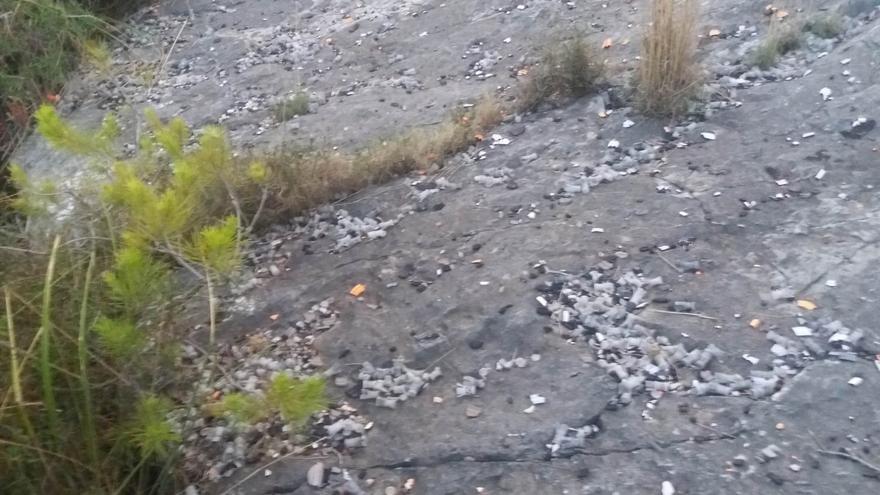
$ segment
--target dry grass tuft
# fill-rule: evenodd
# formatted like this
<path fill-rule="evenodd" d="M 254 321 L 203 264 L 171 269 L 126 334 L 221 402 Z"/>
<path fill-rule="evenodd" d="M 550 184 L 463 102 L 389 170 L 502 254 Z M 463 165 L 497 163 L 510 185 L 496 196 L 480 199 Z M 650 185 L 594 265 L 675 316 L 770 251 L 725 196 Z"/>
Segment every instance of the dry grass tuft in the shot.
<path fill-rule="evenodd" d="M 686 111 L 689 101 L 697 94 L 701 80 L 701 69 L 696 59 L 698 8 L 697 0 L 652 0 L 651 21 L 644 35 L 641 54 L 641 62 L 637 73 L 636 88 L 638 95 L 638 104 L 643 112 L 653 115 L 667 115 L 674 116 Z"/>
<path fill-rule="evenodd" d="M 815 16 L 809 20 L 804 24 L 804 30 L 822 38 L 829 39 L 838 37 L 845 29 L 843 18 L 838 14 L 833 14 L 819 15 Z"/>
<path fill-rule="evenodd" d="M 604 63 L 595 51 L 582 36 L 556 43 L 544 53 L 540 62 L 535 68 L 530 78 L 523 86 L 519 93 L 518 100 L 521 110 L 533 110 L 539 103 L 556 98 L 581 97 L 594 91 L 604 75 Z"/>
<path fill-rule="evenodd" d="M 504 116 L 504 108 L 495 97 L 486 97 L 472 107 L 455 112 L 443 122 L 434 126 L 414 130 L 392 138 L 379 141 L 355 152 L 346 152 L 324 149 L 315 150 L 293 149 L 280 150 L 264 158 L 270 175 L 271 192 L 266 217 L 270 222 L 275 215 L 298 213 L 369 186 L 415 170 L 424 170 L 450 156 L 462 151 L 483 138 L 486 133 L 501 122 Z"/>
<path fill-rule="evenodd" d="M 751 63 L 764 70 L 768 69 L 776 64 L 780 56 L 781 56 L 800 47 L 802 40 L 802 28 L 796 23 L 774 18 L 770 20 L 769 31 L 766 38 L 755 50 L 751 56 Z"/>

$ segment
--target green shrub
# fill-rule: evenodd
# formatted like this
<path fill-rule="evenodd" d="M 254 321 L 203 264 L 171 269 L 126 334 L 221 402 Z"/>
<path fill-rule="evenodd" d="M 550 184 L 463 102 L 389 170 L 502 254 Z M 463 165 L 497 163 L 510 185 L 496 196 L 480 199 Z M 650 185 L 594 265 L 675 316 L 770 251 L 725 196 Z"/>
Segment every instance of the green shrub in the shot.
<path fill-rule="evenodd" d="M 308 114 L 310 110 L 310 105 L 309 96 L 304 92 L 300 92 L 291 98 L 285 99 L 275 105 L 272 110 L 273 115 L 278 122 L 283 122 L 291 119 L 295 117 Z"/>
<path fill-rule="evenodd" d="M 257 422 L 277 413 L 291 425 L 300 426 L 313 414 L 325 408 L 328 402 L 325 392 L 325 381 L 320 377 L 312 377 L 301 379 L 295 378 L 280 372 L 269 383 L 264 392 L 255 394 L 233 393 L 227 394 L 222 401 L 209 407 L 209 412 L 215 415 L 227 415 L 240 422 L 249 423 Z"/>
<path fill-rule="evenodd" d="M 177 406 L 167 397 L 167 387 L 187 377 L 168 364 L 183 335 L 174 331 L 178 305 L 171 304 L 180 289 L 171 286 L 173 263 L 190 270 L 203 282 L 208 297 L 211 347 L 216 337 L 216 286 L 238 269 L 246 203 L 239 202 L 239 194 L 261 190 L 261 164 L 249 164 L 249 174 L 240 174 L 223 130 L 206 128 L 191 147 L 186 146 L 194 136 L 180 119 L 163 124 L 152 112 L 146 116 L 152 130 L 144 137 L 139 155 L 127 159 L 115 155 L 114 148 L 119 126 L 111 115 L 93 133 L 73 128 L 48 105 L 37 110 L 37 129 L 52 146 L 87 157 L 110 177 L 97 195 L 75 190 L 76 203 L 68 220 L 49 223 L 55 240 L 50 251 L 34 258 L 27 249 L 11 250 L 18 258 L 0 266 L 6 302 L 0 333 L 8 338 L 10 362 L 16 363 L 0 376 L 0 384 L 16 389 L 13 415 L 0 406 L 0 418 L 15 443 L 0 445 L 0 485 L 22 493 L 150 493 L 162 485 L 173 489 L 173 464 L 168 461 L 181 437 L 166 420 L 169 412 Z M 66 195 L 48 194 L 48 185 L 32 183 L 20 167 L 13 167 L 12 177 L 19 191 L 11 204 L 35 220 L 64 205 Z M 60 242 L 84 228 L 91 230 L 90 242 Z M 39 349 L 35 358 L 23 349 Z M 27 406 L 40 401 L 45 407 Z"/>

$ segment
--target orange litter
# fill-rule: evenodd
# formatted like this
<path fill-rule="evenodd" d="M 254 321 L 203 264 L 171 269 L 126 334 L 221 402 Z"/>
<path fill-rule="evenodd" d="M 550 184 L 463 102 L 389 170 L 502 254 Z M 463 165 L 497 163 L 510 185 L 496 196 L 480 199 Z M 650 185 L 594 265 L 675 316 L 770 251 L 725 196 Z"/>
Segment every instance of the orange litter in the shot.
<path fill-rule="evenodd" d="M 367 287 L 363 284 L 357 284 L 349 292 L 352 296 L 357 297 L 361 296 L 365 291 Z"/>

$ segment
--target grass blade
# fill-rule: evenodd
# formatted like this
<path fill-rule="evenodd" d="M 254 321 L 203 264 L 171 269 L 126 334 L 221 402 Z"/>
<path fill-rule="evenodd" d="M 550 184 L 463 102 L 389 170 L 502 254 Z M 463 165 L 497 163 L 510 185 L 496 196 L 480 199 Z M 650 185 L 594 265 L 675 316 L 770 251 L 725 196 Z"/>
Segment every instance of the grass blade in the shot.
<path fill-rule="evenodd" d="M 59 421 L 55 395 L 52 359 L 52 341 L 51 316 L 52 290 L 55 266 L 60 242 L 60 236 L 56 236 L 53 245 L 48 263 L 43 291 L 41 314 L 40 371 L 43 400 L 46 411 L 50 435 L 53 441 L 60 438 Z"/>
<path fill-rule="evenodd" d="M 88 314 L 89 297 L 96 257 L 94 249 L 91 253 L 84 283 L 79 323 L 78 346 L 79 376 L 82 391 L 83 413 L 81 420 L 81 430 L 86 446 L 90 462 L 96 467 L 99 463 L 98 459 L 97 438 L 91 393 L 91 386 L 88 376 L 88 350 L 87 346 Z"/>

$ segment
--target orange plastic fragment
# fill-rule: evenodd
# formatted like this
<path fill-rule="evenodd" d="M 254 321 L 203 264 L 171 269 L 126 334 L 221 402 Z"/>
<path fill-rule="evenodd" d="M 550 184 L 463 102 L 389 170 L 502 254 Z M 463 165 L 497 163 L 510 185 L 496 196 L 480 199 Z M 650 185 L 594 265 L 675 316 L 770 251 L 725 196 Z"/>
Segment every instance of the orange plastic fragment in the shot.
<path fill-rule="evenodd" d="M 357 297 L 361 296 L 365 291 L 367 287 L 363 284 L 357 284 L 349 292 L 352 296 Z"/>
<path fill-rule="evenodd" d="M 803 309 L 809 310 L 813 310 L 817 308 L 817 305 L 811 301 L 801 299 L 803 300 L 797 300 L 797 306 Z"/>

